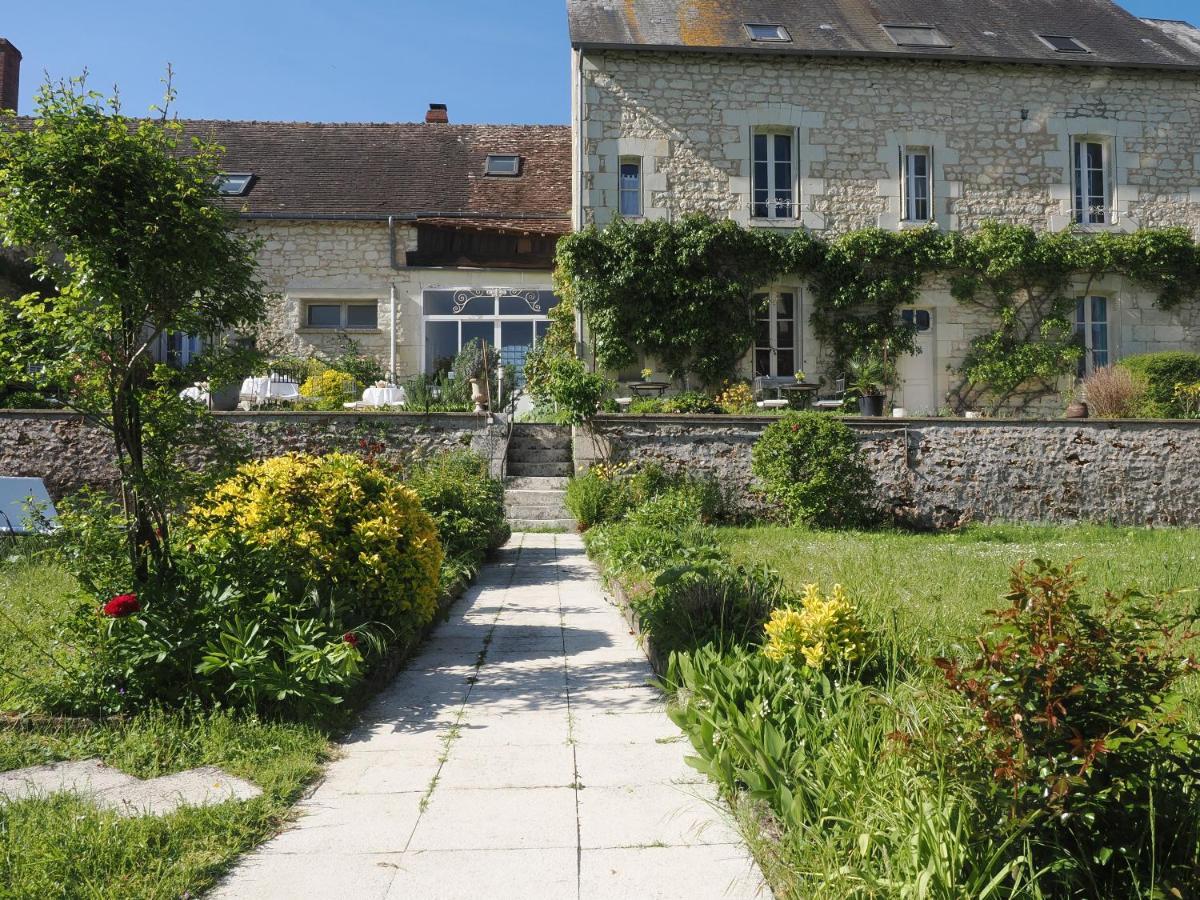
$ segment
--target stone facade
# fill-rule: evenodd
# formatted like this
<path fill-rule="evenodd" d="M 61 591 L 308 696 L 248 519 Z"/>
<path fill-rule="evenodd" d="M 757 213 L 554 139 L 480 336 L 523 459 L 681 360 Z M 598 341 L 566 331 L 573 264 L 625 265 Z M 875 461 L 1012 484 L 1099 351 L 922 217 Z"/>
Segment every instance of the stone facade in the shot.
<path fill-rule="evenodd" d="M 1200 422 L 1056 422 L 901 420 L 877 423 L 848 419 L 875 480 L 875 493 L 882 507 L 916 528 L 942 528 L 974 522 L 1087 522 L 1122 525 L 1200 525 L 1195 473 L 1200 470 Z M 660 463 L 670 469 L 715 477 L 735 507 L 749 517 L 763 514 L 763 507 L 753 490 L 751 450 L 770 420 L 749 418 L 660 416 L 645 418 L 601 417 L 594 422 L 594 432 L 576 436 L 576 465 L 581 469 L 600 458 Z"/>
<path fill-rule="evenodd" d="M 643 212 L 646 218 L 673 218 L 693 211 L 728 217 L 755 227 L 808 228 L 832 235 L 866 227 L 901 228 L 900 152 L 905 145 L 932 150 L 933 221 L 942 230 L 971 229 L 990 219 L 1058 231 L 1071 224 L 1071 139 L 1086 136 L 1102 140 L 1110 148 L 1113 225 L 1096 227 L 1127 231 L 1144 227 L 1185 226 L 1200 239 L 1200 77 L 1193 73 L 1082 67 L 729 54 L 610 51 L 575 55 L 576 225 L 605 224 L 617 214 L 619 160 L 633 156 L 644 160 Z M 1154 295 L 1114 277 L 1093 288 L 1109 299 L 1111 356 L 1171 349 L 1200 350 L 1200 312 L 1193 306 L 1169 314 L 1153 309 Z M 918 402 L 931 412 L 942 405 L 971 338 L 985 327 L 977 314 L 954 303 L 944 285 L 930 283 L 920 301 L 934 313 L 931 345 L 920 363 L 932 367 L 935 397 Z M 751 140 L 756 129 L 776 129 L 793 136 L 795 218 L 765 220 L 751 218 Z M 799 338 L 800 366 L 813 375 L 822 360 L 807 326 Z M 797 292 L 806 324 L 803 284 L 777 286 Z M 917 406 L 900 392 L 898 405 Z"/>
<path fill-rule="evenodd" d="M 488 417 L 462 414 L 396 414 L 364 415 L 344 413 L 267 413 L 215 413 L 216 417 L 245 449 L 249 458 L 266 458 L 291 452 L 318 453 L 362 450 L 362 441 L 382 446 L 381 454 L 400 460 L 424 457 L 446 450 L 470 449 L 490 461 L 494 477 L 502 475 L 507 442 L 507 426 L 501 423 L 489 424 Z M 61 412 L 0 411 L 0 476 L 37 477 L 44 479 L 52 496 L 58 498 L 87 486 L 110 490 L 119 485 L 109 434 L 88 423 L 79 415 Z M 204 464 L 202 455 L 192 461 L 198 467 Z"/>
<path fill-rule="evenodd" d="M 338 353 L 350 339 L 387 369 L 391 359 L 390 293 L 394 286 L 396 293 L 395 353 L 397 376 L 403 378 L 423 371 L 423 340 L 422 291 L 435 288 L 513 288 L 551 290 L 551 272 L 495 269 L 410 268 L 405 265 L 405 251 L 416 248 L 416 229 L 402 224 L 396 227 L 396 267 L 392 266 L 391 238 L 387 221 L 276 220 L 255 218 L 242 226 L 263 242 L 260 257 L 261 272 L 272 294 L 267 325 L 260 330 L 260 342 L 272 352 L 304 355 Z M 378 328 L 338 330 L 306 328 L 305 307 L 309 302 L 372 301 L 378 304 Z"/>

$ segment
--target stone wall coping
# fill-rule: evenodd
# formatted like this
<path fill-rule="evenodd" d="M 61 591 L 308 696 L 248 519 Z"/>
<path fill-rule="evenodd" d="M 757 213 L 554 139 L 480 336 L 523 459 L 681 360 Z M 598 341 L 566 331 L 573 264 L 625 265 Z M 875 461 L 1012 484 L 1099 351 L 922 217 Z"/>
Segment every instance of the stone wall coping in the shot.
<path fill-rule="evenodd" d="M 309 423 L 322 420 L 373 420 L 409 422 L 469 423 L 475 426 L 487 426 L 487 415 L 465 412 L 378 412 L 297 410 L 293 411 L 257 410 L 253 411 L 213 411 L 213 416 L 220 420 L 235 421 L 239 420 L 254 421 L 271 420 L 292 421 Z M 29 410 L 0 410 L 0 421 L 23 418 L 69 421 L 86 421 L 87 417 L 81 413 L 68 410 Z M 503 424 L 498 416 L 494 424 Z"/>
<path fill-rule="evenodd" d="M 1047 419 L 985 418 L 973 419 L 945 417 L 866 418 L 845 416 L 835 417 L 852 428 L 888 430 L 913 426 L 932 426 L 977 428 L 996 427 L 1019 427 L 1042 428 L 1049 427 L 1118 430 L 1125 428 L 1163 427 L 1177 427 L 1189 430 L 1200 430 L 1200 419 Z M 650 415 L 601 415 L 594 418 L 593 423 L 600 426 L 618 426 L 624 424 L 652 424 L 710 426 L 716 425 L 759 426 L 764 428 L 774 422 L 779 421 L 779 417 L 708 414 L 654 414 Z"/>

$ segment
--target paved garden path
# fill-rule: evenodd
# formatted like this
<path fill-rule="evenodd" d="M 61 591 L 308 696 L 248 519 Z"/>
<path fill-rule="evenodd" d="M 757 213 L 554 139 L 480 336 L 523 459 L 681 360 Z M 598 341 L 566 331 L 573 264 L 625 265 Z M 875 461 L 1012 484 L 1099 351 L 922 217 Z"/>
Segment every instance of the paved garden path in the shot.
<path fill-rule="evenodd" d="M 297 825 L 247 858 L 214 894 L 221 898 L 338 898 L 342 900 L 537 900 L 541 898 L 668 898 L 682 900 L 769 897 L 756 867 L 729 824 L 712 788 L 682 761 L 689 748 L 663 711 L 660 693 L 646 684 L 651 672 L 619 612 L 606 601 L 577 536 L 518 534 L 457 605 L 417 658 L 373 704 L 312 798 L 302 804 L 303 816 Z"/>

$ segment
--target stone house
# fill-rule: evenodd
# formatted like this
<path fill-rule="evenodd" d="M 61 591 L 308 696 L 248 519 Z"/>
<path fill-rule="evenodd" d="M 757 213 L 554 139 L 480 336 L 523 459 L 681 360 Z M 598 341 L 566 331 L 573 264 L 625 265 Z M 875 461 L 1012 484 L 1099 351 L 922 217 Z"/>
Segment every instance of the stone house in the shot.
<path fill-rule="evenodd" d="M 258 338 L 266 350 L 292 354 L 337 354 L 351 341 L 398 377 L 432 371 L 454 357 L 464 344 L 477 339 L 500 349 L 503 361 L 517 366 L 546 331 L 546 312 L 558 302 L 552 291 L 553 249 L 558 236 L 569 231 L 569 130 L 554 126 L 451 125 L 444 105 L 433 105 L 422 124 L 334 124 L 189 120 L 186 131 L 223 145 L 226 174 L 221 189 L 243 226 L 262 242 L 260 269 L 272 294 L 269 319 Z"/>
<path fill-rule="evenodd" d="M 568 0 L 573 64 L 573 214 L 575 227 L 623 218 L 669 218 L 698 211 L 731 218 L 750 227 L 841 233 L 865 227 L 971 229 L 990 219 L 1045 230 L 1131 231 L 1142 227 L 1187 226 L 1200 239 L 1200 29 L 1183 22 L 1139 19 L 1107 0 L 1011 0 L 988 4 L 935 0 Z M 1200 313 L 1194 306 L 1170 313 L 1153 308 L 1153 295 L 1111 276 L 1079 298 L 1077 319 L 1089 369 L 1128 354 L 1165 349 L 1200 350 Z M 987 329 L 977 313 L 954 302 L 945 283 L 929 282 L 915 308 L 903 312 L 917 325 L 919 354 L 901 360 L 898 403 L 916 414 L 942 407 L 971 339 Z M 784 375 L 821 369 L 821 352 L 810 332 L 804 283 L 785 280 L 775 285 L 744 374 Z"/>

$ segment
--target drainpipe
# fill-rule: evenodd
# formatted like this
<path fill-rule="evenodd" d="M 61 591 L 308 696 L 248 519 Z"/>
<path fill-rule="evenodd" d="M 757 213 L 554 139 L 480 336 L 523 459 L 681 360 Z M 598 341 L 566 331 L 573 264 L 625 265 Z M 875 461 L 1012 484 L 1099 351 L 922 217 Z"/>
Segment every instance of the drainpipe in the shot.
<path fill-rule="evenodd" d="M 390 377 L 393 381 L 397 378 L 396 361 L 397 323 L 396 321 L 397 307 L 396 290 L 394 282 L 390 288 L 389 311 L 390 333 L 390 354 L 389 373 Z"/>
<path fill-rule="evenodd" d="M 389 304 L 389 323 L 390 329 L 389 352 L 389 378 L 394 381 L 397 377 L 396 356 L 397 330 L 397 302 L 395 282 L 390 285 Z M 393 271 L 399 271 L 397 255 L 397 241 L 395 225 L 395 216 L 389 214 L 388 219 L 389 247 L 389 258 L 390 266 Z"/>

